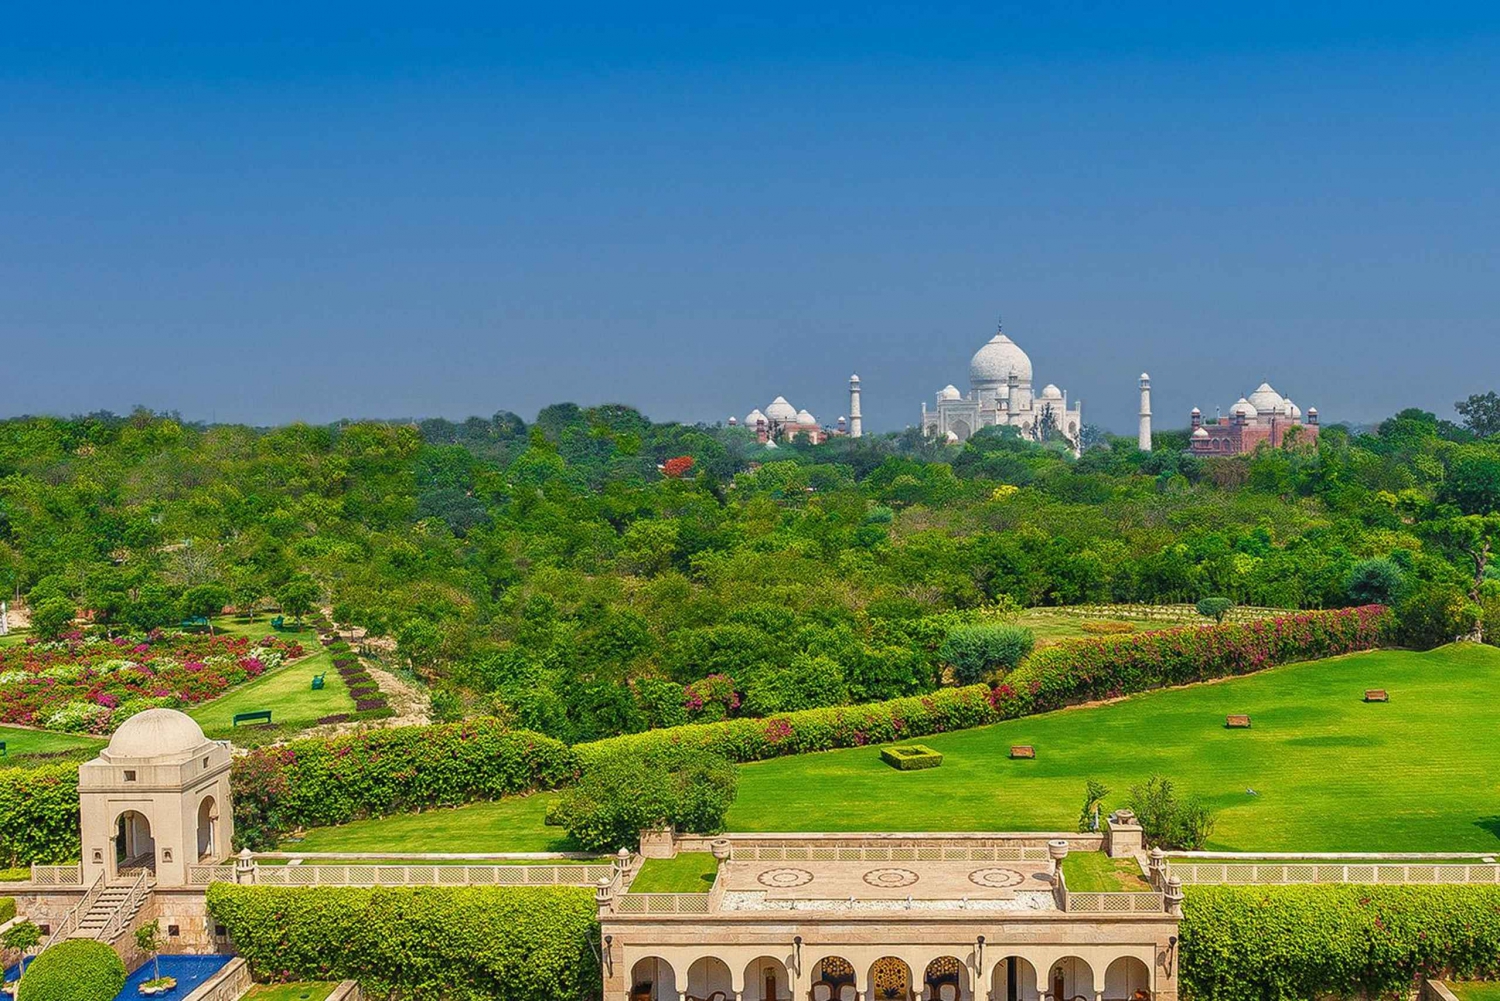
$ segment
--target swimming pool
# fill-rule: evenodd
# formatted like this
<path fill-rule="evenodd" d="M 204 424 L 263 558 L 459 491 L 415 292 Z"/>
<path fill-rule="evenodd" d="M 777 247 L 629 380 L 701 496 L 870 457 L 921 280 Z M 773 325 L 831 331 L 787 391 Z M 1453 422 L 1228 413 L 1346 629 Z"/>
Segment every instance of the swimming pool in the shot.
<path fill-rule="evenodd" d="M 178 986 L 170 992 L 155 997 L 179 1001 L 216 973 L 234 957 L 227 955 L 161 955 L 159 959 L 161 975 L 176 977 Z M 138 990 L 139 985 L 155 977 L 155 973 L 152 962 L 148 961 L 130 975 L 123 990 L 116 996 L 116 1001 L 139 1001 L 142 997 Z"/>

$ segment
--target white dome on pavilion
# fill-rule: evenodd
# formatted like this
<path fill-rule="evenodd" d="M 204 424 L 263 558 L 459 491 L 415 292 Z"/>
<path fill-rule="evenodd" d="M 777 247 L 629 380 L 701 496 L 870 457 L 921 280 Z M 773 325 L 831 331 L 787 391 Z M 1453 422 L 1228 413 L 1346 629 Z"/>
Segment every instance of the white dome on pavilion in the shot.
<path fill-rule="evenodd" d="M 814 426 L 818 423 L 816 418 L 808 410 L 804 409 L 797 413 L 796 418 L 796 422 L 800 425 L 805 425 Z"/>
<path fill-rule="evenodd" d="M 1064 397 L 1062 392 L 1056 385 L 1048 383 L 1041 392 L 1041 399 L 1050 400 L 1060 400 Z"/>
<path fill-rule="evenodd" d="M 1242 396 L 1231 409 L 1231 415 L 1252 418 L 1256 416 L 1256 406 Z"/>
<path fill-rule="evenodd" d="M 1285 402 L 1284 400 L 1268 383 L 1264 382 L 1248 397 L 1248 401 L 1259 413 L 1281 413 Z"/>
<path fill-rule="evenodd" d="M 998 333 L 974 354 L 970 363 L 970 382 L 975 385 L 1005 383 L 1013 373 L 1022 384 L 1030 384 L 1032 377 L 1032 364 L 1026 353 L 1003 333 Z"/>
<path fill-rule="evenodd" d="M 797 416 L 797 410 L 782 396 L 777 396 L 765 410 L 765 415 L 773 421 L 784 422 L 794 421 Z"/>
<path fill-rule="evenodd" d="M 959 400 L 963 397 L 961 393 L 954 385 L 949 384 L 939 392 L 938 397 L 941 400 Z"/>
<path fill-rule="evenodd" d="M 197 751 L 209 742 L 199 724 L 182 712 L 165 708 L 155 708 L 131 716 L 116 730 L 104 752 L 110 758 L 142 758 L 169 757 Z"/>
<path fill-rule="evenodd" d="M 744 419 L 744 425 L 753 429 L 760 423 L 767 420 L 766 416 L 757 408 L 751 411 Z"/>

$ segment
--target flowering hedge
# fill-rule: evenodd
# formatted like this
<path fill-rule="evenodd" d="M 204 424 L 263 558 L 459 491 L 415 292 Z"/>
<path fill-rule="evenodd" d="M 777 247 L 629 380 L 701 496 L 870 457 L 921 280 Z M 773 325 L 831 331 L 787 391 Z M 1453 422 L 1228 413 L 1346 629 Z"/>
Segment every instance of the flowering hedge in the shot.
<path fill-rule="evenodd" d="M 1374 648 L 1387 636 L 1394 620 L 1385 606 L 1373 606 L 1297 613 L 1279 617 L 1207 627 L 1190 627 L 1110 638 L 1080 640 L 1047 648 L 1032 654 L 996 688 L 998 701 L 1025 704 L 1030 712 L 1048 711 L 1070 704 L 1168 686 L 1244 674 L 1285 663 L 1323 658 Z"/>
<path fill-rule="evenodd" d="M 1367 607 L 1298 613 L 1280 618 L 1211 626 L 1191 626 L 1160 632 L 1066 643 L 1035 652 L 993 689 L 983 684 L 939 690 L 935 693 L 861 705 L 813 709 L 770 716 L 673 727 L 614 737 L 575 746 L 583 760 L 621 747 L 643 751 L 679 744 L 713 750 L 737 762 L 905 739 L 988 724 L 1061 707 L 1074 702 L 1141 691 L 1155 687 L 1247 673 L 1278 664 L 1325 657 L 1377 647 L 1391 619 L 1383 606 Z"/>
<path fill-rule="evenodd" d="M 1296 1001 L 1317 997 L 1405 997 L 1420 976 L 1492 977 L 1500 973 L 1500 886 L 1383 886 L 1325 885 L 1321 886 L 1188 887 L 1184 918 L 1180 926 L 1180 985 L 1185 996 L 1216 1001 Z"/>
<path fill-rule="evenodd" d="M 446 725 L 381 729 L 329 738 L 310 738 L 255 750 L 234 760 L 231 774 L 237 842 L 254 849 L 271 849 L 282 834 L 303 826 L 321 826 L 437 806 L 449 806 L 554 787 L 572 780 L 578 774 L 575 754 L 561 741 L 525 730 L 508 730 L 497 719 L 479 718 Z"/>
<path fill-rule="evenodd" d="M 286 661 L 303 656 L 301 645 L 270 636 L 256 641 L 237 636 L 154 632 L 143 637 L 108 639 L 74 633 L 62 641 L 0 648 L 0 721 L 72 732 L 107 734 L 134 713 L 160 706 L 175 707 L 207 700 Z"/>
<path fill-rule="evenodd" d="M 206 890 L 209 912 L 226 928 L 238 954 L 246 959 L 257 979 L 359 980 L 367 997 L 398 997 L 422 1001 L 582 1001 L 599 996 L 600 968 L 589 942 L 597 942 L 596 906 L 590 889 L 565 887 L 279 888 L 215 883 Z"/>

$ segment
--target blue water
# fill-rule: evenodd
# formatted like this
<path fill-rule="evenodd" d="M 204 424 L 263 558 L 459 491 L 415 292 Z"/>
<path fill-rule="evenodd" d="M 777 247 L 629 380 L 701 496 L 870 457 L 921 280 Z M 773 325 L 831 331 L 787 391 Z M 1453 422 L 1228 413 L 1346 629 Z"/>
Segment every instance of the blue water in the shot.
<path fill-rule="evenodd" d="M 18 963 L 7 968 L 4 972 L 3 980 L 7 983 L 15 980 L 19 975 L 22 964 Z M 24 965 L 29 967 L 30 964 L 35 957 L 28 956 L 24 960 Z"/>
<path fill-rule="evenodd" d="M 173 991 L 153 996 L 171 1001 L 179 1001 L 220 970 L 233 957 L 226 955 L 163 955 L 159 957 L 161 975 L 175 977 L 179 983 Z M 138 990 L 138 985 L 155 978 L 153 963 L 149 960 L 128 977 L 125 988 L 116 996 L 116 1001 L 139 1001 L 143 997 Z"/>

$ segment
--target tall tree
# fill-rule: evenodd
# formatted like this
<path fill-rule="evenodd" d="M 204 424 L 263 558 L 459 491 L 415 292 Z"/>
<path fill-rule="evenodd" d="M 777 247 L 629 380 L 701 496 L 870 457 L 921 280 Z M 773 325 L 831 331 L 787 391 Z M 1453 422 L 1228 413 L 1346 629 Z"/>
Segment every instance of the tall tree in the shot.
<path fill-rule="evenodd" d="M 1483 438 L 1500 433 L 1500 398 L 1493 390 L 1482 394 L 1474 394 L 1455 404 L 1455 409 L 1464 419 L 1464 426 L 1477 436 Z"/>

